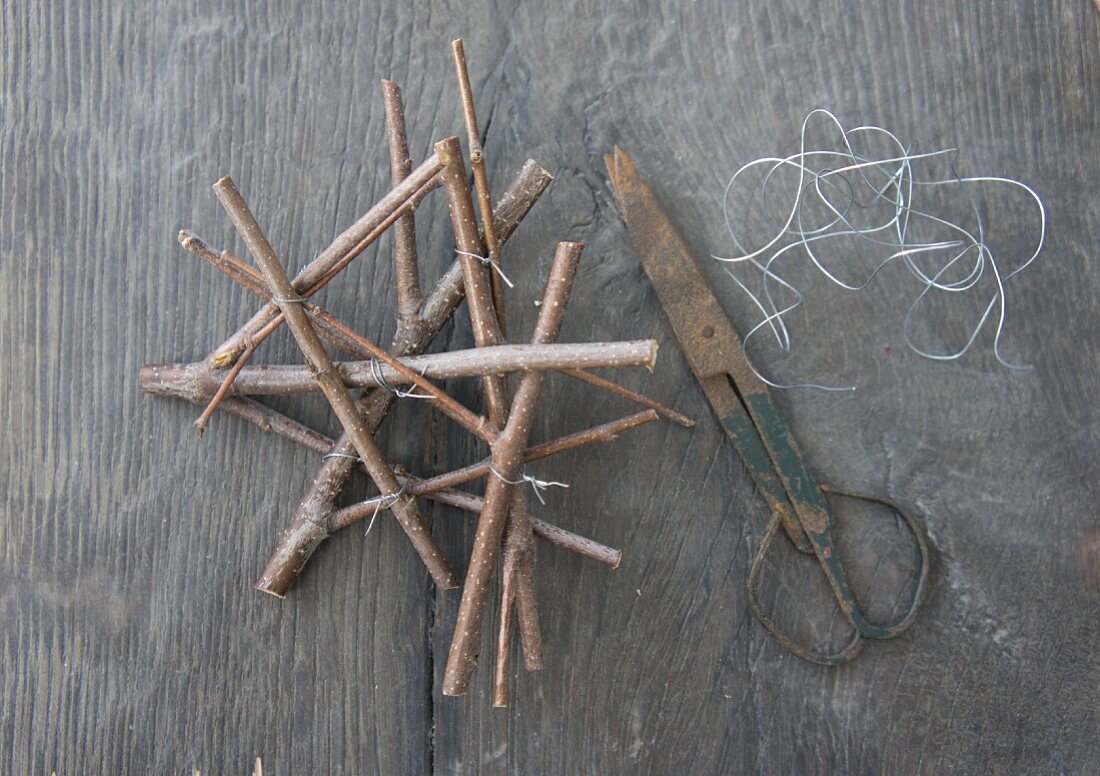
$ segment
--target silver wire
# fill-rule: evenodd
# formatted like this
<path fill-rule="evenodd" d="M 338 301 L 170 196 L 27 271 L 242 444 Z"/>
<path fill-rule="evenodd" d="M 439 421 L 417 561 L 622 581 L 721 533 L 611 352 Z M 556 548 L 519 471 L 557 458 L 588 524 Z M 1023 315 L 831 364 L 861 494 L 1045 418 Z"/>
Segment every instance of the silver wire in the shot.
<path fill-rule="evenodd" d="M 404 494 L 409 486 L 409 482 L 407 479 L 398 491 L 391 493 L 382 495 L 368 500 L 364 503 L 375 503 L 375 508 L 367 527 L 364 533 L 364 537 L 368 536 L 380 511 L 391 509 L 390 508 L 397 503 Z"/>
<path fill-rule="evenodd" d="M 479 255 L 471 252 L 455 249 L 455 253 L 459 255 L 468 256 L 476 259 L 486 266 L 495 271 L 509 288 L 514 288 L 514 284 L 504 273 L 498 262 L 494 261 L 491 257 Z"/>
<path fill-rule="evenodd" d="M 746 263 L 759 273 L 759 288 L 755 292 L 726 265 L 725 271 L 753 303 L 763 318 L 743 337 L 747 352 L 751 339 L 763 329 L 770 330 L 782 352 L 791 353 L 792 341 L 786 318 L 805 301 L 804 293 L 780 274 L 776 264 L 801 255 L 831 283 L 847 291 L 865 291 L 884 268 L 899 261 L 919 283 L 919 292 L 912 299 L 901 322 L 901 336 L 907 347 L 922 357 L 940 361 L 959 360 L 969 351 L 990 319 L 996 320 L 992 350 L 998 362 L 1011 369 L 1027 369 L 1031 366 L 1010 363 L 1000 352 L 1007 312 L 1005 284 L 1033 263 L 1042 249 L 1046 231 L 1046 209 L 1035 190 L 1021 181 L 999 176 L 960 176 L 954 171 L 959 149 L 948 148 L 916 153 L 886 128 L 870 125 L 847 129 L 833 113 L 821 108 L 810 111 L 802 122 L 798 152 L 784 157 L 766 156 L 744 164 L 730 177 L 722 196 L 724 227 L 740 255 L 711 257 L 728 265 Z M 1013 270 L 1005 274 L 987 239 L 978 204 L 986 190 L 1001 185 L 1022 189 L 1033 201 L 1038 213 L 1038 236 L 1033 252 Z M 985 276 L 991 275 L 995 287 L 960 349 L 943 353 L 917 343 L 912 332 L 912 320 L 935 292 L 963 294 L 976 288 Z M 747 171 L 766 168 L 764 177 L 749 204 L 774 231 L 762 246 L 750 251 L 740 229 L 735 229 L 731 214 L 731 193 Z M 958 187 L 969 201 L 969 211 L 977 227 L 970 229 L 934 211 L 934 203 L 923 204 L 922 193 L 938 187 Z M 838 268 L 853 270 L 843 243 L 830 255 L 830 247 L 853 237 L 881 252 L 870 273 L 846 280 Z M 783 173 L 797 172 L 793 194 L 777 219 L 768 206 Z M 833 147 L 810 147 L 808 136 L 814 123 L 839 132 L 840 143 Z M 775 388 L 812 388 L 829 391 L 848 391 L 856 389 L 808 383 L 784 384 L 769 380 L 745 354 L 751 369 L 764 383 Z M 921 178 L 918 168 L 932 162 L 946 163 L 952 176 Z M 856 145 L 885 140 L 890 152 L 878 155 L 856 151 Z M 935 240 L 914 240 L 910 234 L 917 225 L 937 232 Z M 856 223 L 859 217 L 873 219 L 868 223 Z M 937 264 L 925 268 L 918 261 Z"/>
<path fill-rule="evenodd" d="M 562 482 L 541 480 L 533 476 L 526 473 L 526 470 L 520 473 L 520 479 L 512 481 L 507 479 L 490 464 L 489 469 L 491 473 L 504 483 L 510 485 L 521 485 L 525 483 L 530 484 L 536 496 L 544 507 L 546 503 L 543 497 L 543 492 L 549 487 L 556 487 L 569 488 L 570 485 Z"/>

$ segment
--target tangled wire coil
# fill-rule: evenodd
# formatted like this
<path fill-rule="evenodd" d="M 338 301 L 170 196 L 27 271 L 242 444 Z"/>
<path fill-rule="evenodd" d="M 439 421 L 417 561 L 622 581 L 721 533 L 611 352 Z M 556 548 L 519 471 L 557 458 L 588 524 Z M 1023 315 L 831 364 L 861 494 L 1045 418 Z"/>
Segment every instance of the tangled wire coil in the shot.
<path fill-rule="evenodd" d="M 815 108 L 803 121 L 798 152 L 785 157 L 769 156 L 745 164 L 732 175 L 724 191 L 722 203 L 726 229 L 740 255 L 712 257 L 729 265 L 746 263 L 759 272 L 759 292 L 755 292 L 727 266 L 725 271 L 750 298 L 764 317 L 744 336 L 745 348 L 759 331 L 770 329 L 783 352 L 791 352 L 791 337 L 785 318 L 803 302 L 804 293 L 778 273 L 777 260 L 803 255 L 828 281 L 848 291 L 860 291 L 869 287 L 883 268 L 899 260 L 920 285 L 901 323 L 904 342 L 914 352 L 931 360 L 952 361 L 968 352 L 990 319 L 997 320 L 992 349 L 997 360 L 1008 368 L 1025 369 L 1031 367 L 1009 363 L 999 352 L 1006 317 L 1005 283 L 1028 267 L 1039 255 L 1045 238 L 1046 212 L 1038 193 L 1021 181 L 997 176 L 961 177 L 954 171 L 959 149 L 949 148 L 920 153 L 908 148 L 888 129 L 867 125 L 847 130 L 831 111 Z M 1027 192 L 1039 213 L 1039 231 L 1034 251 L 1018 266 L 1005 274 L 988 242 L 979 209 L 980 189 L 987 185 L 1006 185 Z M 937 292 L 960 295 L 977 288 L 988 273 L 994 280 L 989 300 L 960 349 L 939 353 L 915 343 L 911 331 L 913 316 Z M 752 169 L 765 172 L 752 203 L 761 213 L 771 235 L 760 248 L 748 249 L 745 234 L 734 229 L 730 197 L 739 181 Z M 842 278 L 825 257 L 831 246 L 843 246 L 845 238 L 856 238 L 878 254 L 868 274 L 854 280 Z M 937 188 L 961 187 L 977 226 L 968 229 L 925 205 L 923 196 Z M 797 175 L 788 204 L 777 219 L 768 213 L 768 196 L 774 196 L 783 175 Z M 839 131 L 840 144 L 830 147 L 810 147 L 808 136 L 814 122 Z M 751 369 L 767 384 L 776 388 L 814 388 L 831 391 L 851 391 L 855 386 L 833 387 L 811 383 L 781 384 L 768 379 L 749 361 Z M 935 162 L 946 163 L 949 177 L 919 177 L 918 167 Z M 886 153 L 874 154 L 869 149 L 874 142 L 885 143 Z M 935 239 L 914 239 L 913 232 L 936 233 Z"/>

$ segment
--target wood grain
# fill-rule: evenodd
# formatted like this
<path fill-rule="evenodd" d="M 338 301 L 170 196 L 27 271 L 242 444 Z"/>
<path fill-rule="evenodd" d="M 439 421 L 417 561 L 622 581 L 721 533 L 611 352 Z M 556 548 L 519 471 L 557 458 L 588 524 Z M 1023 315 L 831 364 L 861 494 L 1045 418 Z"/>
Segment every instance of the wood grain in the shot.
<path fill-rule="evenodd" d="M 1100 16 L 1090 2 L 916 3 L 768 0 L 733 3 L 466 3 L 334 5 L 288 13 L 263 3 L 111 5 L 33 0 L 0 9 L 0 424 L 0 774 L 246 773 L 258 754 L 268 773 L 1091 773 L 1100 768 L 1099 531 L 1095 502 L 1100 456 L 1100 283 L 1091 265 L 1100 230 L 1096 105 L 1100 104 Z M 508 246 L 510 332 L 529 337 L 555 241 L 587 243 L 562 341 L 655 337 L 662 345 L 655 374 L 623 373 L 623 382 L 702 420 L 694 430 L 654 423 L 612 448 L 577 451 L 536 465 L 533 474 L 570 483 L 532 513 L 625 550 L 617 571 L 540 546 L 538 579 L 547 667 L 535 676 L 516 668 L 508 710 L 491 709 L 491 670 L 480 669 L 468 697 L 445 700 L 438 691 L 459 597 L 435 593 L 396 525 L 333 538 L 285 602 L 252 592 L 249 585 L 317 463 L 309 454 L 222 415 L 195 441 L 192 406 L 140 395 L 135 378 L 141 362 L 197 359 L 253 311 L 253 299 L 177 248 L 176 231 L 193 227 L 214 245 L 242 250 L 208 186 L 226 172 L 239 181 L 293 273 L 390 187 L 379 78 L 402 84 L 413 158 L 463 127 L 447 47 L 464 36 L 493 186 L 531 155 L 557 178 Z M 1023 274 L 1010 299 L 1006 355 L 1036 364 L 1029 373 L 1002 370 L 986 348 L 957 364 L 936 365 L 904 351 L 890 292 L 904 291 L 900 274 L 857 301 L 825 293 L 806 313 L 803 357 L 775 367 L 861 386 L 852 396 L 788 392 L 778 400 L 822 482 L 887 494 L 925 518 L 936 555 L 929 609 L 908 634 L 835 671 L 800 664 L 769 640 L 748 612 L 743 583 L 768 515 L 697 390 L 624 234 L 603 176 L 601 156 L 618 142 L 634 157 L 700 255 L 726 250 L 716 199 L 739 163 L 793 144 L 803 114 L 825 105 L 850 122 L 878 122 L 925 146 L 960 144 L 965 171 L 1021 177 L 1043 194 L 1051 219 L 1050 243 L 1035 272 Z M 841 548 L 873 613 L 883 614 L 908 572 L 897 526 L 842 505 Z M 325 307 L 379 342 L 394 332 L 392 237 L 384 238 L 323 293 Z M 483 457 L 484 449 L 410 401 L 388 418 L 379 442 L 392 460 L 428 476 Z M 812 569 L 785 546 L 769 572 L 768 599 L 805 635 L 841 638 Z M 631 406 L 562 376 L 549 376 L 532 437 L 537 442 L 625 414 Z M 441 195 L 433 194 L 416 215 L 425 285 L 454 258 Z M 435 513 L 434 535 L 459 569 L 473 540 L 472 522 Z M 336 427 L 317 396 L 276 400 L 328 434 Z M 288 363 L 298 354 L 284 332 L 257 354 L 257 363 Z M 437 346 L 471 347 L 470 327 L 460 315 Z M 750 311 L 711 267 L 734 321 L 746 324 Z M 481 401 L 474 380 L 447 386 L 470 407 Z M 1010 225 L 1006 250 L 1026 244 L 1028 224 Z"/>

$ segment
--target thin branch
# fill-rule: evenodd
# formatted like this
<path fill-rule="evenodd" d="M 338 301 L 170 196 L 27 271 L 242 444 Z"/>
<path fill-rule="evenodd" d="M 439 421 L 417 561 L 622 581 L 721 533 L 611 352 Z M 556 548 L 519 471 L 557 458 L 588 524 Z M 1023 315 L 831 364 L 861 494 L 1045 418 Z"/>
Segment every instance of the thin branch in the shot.
<path fill-rule="evenodd" d="M 646 410 L 626 417 L 577 432 L 528 448 L 523 452 L 522 463 L 531 463 L 555 455 L 592 444 L 614 441 L 623 432 L 654 421 L 658 418 L 654 410 Z M 420 481 L 411 491 L 416 495 L 427 495 L 438 490 L 455 487 L 488 476 L 493 461 L 490 457 L 477 463 Z M 353 505 L 340 512 L 364 511 L 362 505 Z"/>
<path fill-rule="evenodd" d="M 695 420 L 673 409 L 611 381 L 585 371 L 581 368 L 571 369 L 557 370 L 564 374 L 625 398 L 632 402 L 650 409 L 686 428 L 692 428 L 695 424 Z"/>
<path fill-rule="evenodd" d="M 236 416 L 265 431 L 287 439 L 319 455 L 327 454 L 335 444 L 332 439 L 286 416 L 274 409 L 251 399 L 228 398 L 219 405 L 219 410 Z M 531 516 L 531 523 L 535 536 L 557 546 L 615 569 L 620 563 L 623 555 L 620 551 Z M 482 510 L 483 502 L 479 496 L 445 487 L 422 492 L 423 497 L 476 514 Z M 332 533 L 370 517 L 373 512 L 373 505 L 369 515 L 356 505 L 338 511 L 320 525 L 318 543 Z M 422 487 L 431 487 L 432 480 L 423 480 L 395 471 L 395 475 L 401 484 L 409 483 L 408 492 L 419 492 Z M 200 402 L 186 396 L 181 397 L 194 403 Z M 361 467 L 361 462 L 353 461 L 353 467 Z M 528 453 L 533 453 L 537 448 L 529 448 Z"/>
<path fill-rule="evenodd" d="M 624 431 L 655 421 L 658 417 L 654 411 L 648 410 L 528 448 L 522 453 L 522 463 L 529 463 L 571 450 L 593 444 L 613 441 Z M 478 463 L 426 479 L 415 479 L 406 489 L 411 495 L 430 497 L 434 494 L 487 476 L 491 473 L 492 459 L 488 458 Z M 374 500 L 367 500 L 338 510 L 330 521 L 330 525 L 335 529 L 372 516 L 375 510 Z"/>
<path fill-rule="evenodd" d="M 393 189 L 355 223 L 339 236 L 298 274 L 293 282 L 295 293 L 307 297 L 315 294 L 404 214 L 415 208 L 424 196 L 439 185 L 437 174 L 439 167 L 438 159 L 433 155 L 398 186 Z M 222 368 L 235 366 L 239 369 L 238 360 L 247 361 L 261 342 L 282 324 L 283 317 L 276 305 L 269 302 L 243 326 L 207 357 L 213 367 Z M 215 398 L 196 422 L 200 436 L 220 397 L 226 395 L 236 373 L 231 371 L 225 378 L 223 389 L 215 394 Z"/>
<path fill-rule="evenodd" d="M 416 315 L 423 300 L 419 280 L 414 216 L 411 210 L 398 220 L 394 227 L 397 306 L 398 320 L 406 320 Z M 405 117 L 400 88 L 394 81 L 382 80 L 392 181 L 396 187 L 412 172 L 412 160 L 409 154 L 405 123 Z"/>
<path fill-rule="evenodd" d="M 270 294 L 261 273 L 227 249 L 217 253 L 195 235 L 186 230 L 182 230 L 178 237 L 180 244 L 185 250 L 221 271 L 248 290 L 264 299 L 265 302 L 270 300 Z M 335 318 L 315 305 L 309 304 L 304 305 L 320 336 L 333 346 L 358 359 L 366 359 L 370 357 L 368 353 L 353 342 L 342 336 L 339 331 L 343 325 Z M 228 389 L 227 395 L 234 395 L 237 391 Z"/>
<path fill-rule="evenodd" d="M 197 237 L 186 231 L 181 231 L 179 238 L 181 244 L 185 249 L 224 272 L 243 286 L 266 299 L 271 298 L 260 274 L 229 251 L 215 252 L 208 247 Z M 695 421 L 684 414 L 606 379 L 585 371 L 586 368 L 596 368 L 600 365 L 578 363 L 573 366 L 580 368 L 557 370 L 567 375 L 654 410 L 672 421 L 689 428 L 695 426 Z M 330 344 L 358 358 L 365 359 L 370 355 L 349 340 L 340 335 L 340 331 L 346 327 L 323 310 L 313 305 L 307 305 L 307 311 L 313 319 L 318 331 Z M 258 390 L 246 391 L 238 388 L 226 395 L 267 392 Z M 311 391 L 315 386 L 311 379 L 307 381 Z M 425 375 L 440 380 L 446 376 Z M 208 389 L 208 395 L 215 389 Z M 251 374 L 245 371 L 240 374 Z"/>
<path fill-rule="evenodd" d="M 462 39 L 452 41 L 452 51 L 459 87 L 474 179 L 482 222 L 482 232 L 489 260 L 500 266 L 500 248 L 491 219 L 487 215 L 492 212 L 491 195 L 470 80 Z M 506 333 L 503 278 L 495 272 L 491 277 L 492 298 L 501 334 Z"/>
<path fill-rule="evenodd" d="M 298 273 L 293 282 L 295 295 L 307 295 L 315 290 L 335 268 L 344 266 L 369 245 L 368 238 L 379 236 L 384 230 L 379 231 L 379 226 L 392 224 L 410 207 L 415 207 L 415 199 L 426 185 L 437 186 L 436 176 L 442 166 L 437 156 L 433 154 L 399 185 L 395 187 L 338 237 L 320 254 Z M 280 315 L 279 307 L 268 302 L 252 318 L 213 352 L 209 358 L 214 367 L 225 368 L 233 363 L 253 336 L 268 323 Z"/>
<path fill-rule="evenodd" d="M 445 589 L 457 586 L 458 582 L 431 536 L 418 511 L 413 497 L 404 494 L 383 454 L 366 428 L 357 406 L 344 386 L 322 343 L 296 299 L 298 293 L 231 179 L 227 176 L 215 183 L 214 190 L 263 273 L 273 294 L 272 299 L 277 303 L 309 366 L 315 370 L 316 378 L 377 487 L 391 500 L 389 508 L 406 532 L 437 584 Z"/>

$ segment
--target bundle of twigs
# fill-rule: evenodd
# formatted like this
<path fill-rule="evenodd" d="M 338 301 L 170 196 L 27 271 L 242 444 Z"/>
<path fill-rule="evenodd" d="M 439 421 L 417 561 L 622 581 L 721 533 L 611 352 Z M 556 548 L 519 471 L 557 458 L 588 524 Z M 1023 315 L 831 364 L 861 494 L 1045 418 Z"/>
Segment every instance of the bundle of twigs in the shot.
<path fill-rule="evenodd" d="M 259 269 L 230 252 L 213 250 L 189 232 L 180 232 L 181 245 L 261 298 L 264 303 L 253 317 L 199 363 L 147 365 L 140 372 L 141 388 L 151 393 L 179 397 L 205 407 L 195 424 L 201 433 L 216 410 L 226 411 L 323 454 L 321 467 L 254 586 L 282 598 L 319 544 L 335 531 L 388 510 L 395 516 L 439 588 L 457 588 L 461 584 L 421 517 L 416 500 L 420 495 L 479 514 L 443 685 L 444 695 L 465 694 L 475 665 L 492 576 L 500 559 L 502 590 L 494 705 L 507 704 L 507 667 L 514 603 L 525 664 L 530 671 L 543 667 L 543 655 L 534 582 L 534 536 L 616 568 L 621 552 L 528 515 L 525 485 L 540 489 L 548 485 L 524 473 L 523 463 L 589 444 L 612 440 L 622 432 L 665 416 L 685 426 L 693 422 L 679 413 L 584 370 L 592 368 L 653 366 L 657 347 L 652 340 L 570 344 L 556 343 L 582 249 L 579 243 L 558 243 L 530 345 L 511 345 L 505 341 L 502 247 L 551 181 L 549 173 L 529 159 L 502 196 L 492 203 L 461 40 L 453 45 L 480 217 L 480 230 L 459 140 L 454 136 L 437 143 L 432 154 L 414 169 L 408 153 L 400 90 L 393 82 L 383 81 L 393 188 L 291 280 L 231 178 L 223 177 L 213 188 Z M 390 465 L 373 437 L 397 397 L 429 399 L 432 407 L 489 445 L 488 459 L 424 480 Z M 388 351 L 375 345 L 309 300 L 391 226 L 395 233 L 397 331 Z M 558 371 L 647 406 L 645 411 L 532 447 L 526 445 L 546 370 Z M 413 210 L 435 188 L 444 189 L 458 257 L 428 294 L 420 287 Z M 345 430 L 339 440 L 332 440 L 250 397 L 321 390 Z M 465 297 L 477 348 L 421 356 Z M 303 365 L 247 366 L 259 345 L 284 322 L 302 349 Z M 433 381 L 458 376 L 481 377 L 488 417 L 478 415 L 439 389 Z M 364 469 L 380 495 L 340 510 L 335 503 L 353 471 Z M 487 477 L 483 498 L 455 486 Z M 334 363 L 324 342 L 357 360 Z M 507 375 L 520 374 L 513 391 Z"/>

